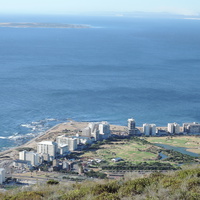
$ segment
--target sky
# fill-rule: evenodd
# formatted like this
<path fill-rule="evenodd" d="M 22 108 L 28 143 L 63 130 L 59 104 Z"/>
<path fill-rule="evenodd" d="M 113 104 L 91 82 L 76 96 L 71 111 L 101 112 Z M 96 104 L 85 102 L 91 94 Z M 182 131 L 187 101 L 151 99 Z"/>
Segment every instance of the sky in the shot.
<path fill-rule="evenodd" d="M 174 14 L 189 15 L 200 15 L 200 0 L 1 0 L 0 7 L 0 14 L 60 14 L 81 14 L 107 12 L 117 12 L 119 13 L 140 11 L 143 12 L 166 12 Z"/>

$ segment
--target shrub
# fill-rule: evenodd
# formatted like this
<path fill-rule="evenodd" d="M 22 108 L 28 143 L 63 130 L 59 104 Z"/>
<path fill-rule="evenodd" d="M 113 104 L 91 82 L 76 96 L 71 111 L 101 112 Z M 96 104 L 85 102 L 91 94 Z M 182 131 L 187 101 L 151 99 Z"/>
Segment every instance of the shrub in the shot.
<path fill-rule="evenodd" d="M 174 190 L 180 187 L 180 186 L 183 181 L 183 180 L 180 179 L 176 177 L 164 177 L 161 181 L 160 183 L 162 184 L 164 188 L 170 187 L 174 189 L 172 190 Z"/>
<path fill-rule="evenodd" d="M 144 191 L 145 187 L 149 186 L 151 184 L 149 179 L 147 178 L 141 178 L 139 179 L 128 181 L 120 188 L 119 192 L 121 195 L 122 196 L 128 196 L 133 195 L 140 194 Z"/>
<path fill-rule="evenodd" d="M 6 200 L 41 200 L 44 196 L 45 195 L 41 192 L 29 191 L 25 191 L 27 192 L 21 192 L 15 195 L 8 197 L 10 196 L 3 198 Z"/>
<path fill-rule="evenodd" d="M 85 197 L 85 195 L 89 194 L 90 192 L 90 187 L 85 186 L 82 184 L 73 184 L 73 188 L 77 188 L 73 190 L 68 192 L 61 197 L 62 200 L 79 200 Z"/>
<path fill-rule="evenodd" d="M 51 179 L 52 180 L 48 180 L 47 183 L 49 185 L 55 185 L 59 184 L 59 181 L 58 181 Z"/>
<path fill-rule="evenodd" d="M 200 178 L 196 177 L 194 177 L 190 179 L 187 181 L 187 188 L 190 190 L 195 187 L 198 186 L 200 186 Z"/>
<path fill-rule="evenodd" d="M 118 192 L 119 188 L 120 188 L 119 184 L 115 181 L 110 182 L 105 184 L 96 184 L 92 189 L 92 194 L 97 195 L 101 194 L 102 193 L 106 193 L 104 192 L 109 193 L 114 193 Z"/>
<path fill-rule="evenodd" d="M 200 168 L 196 168 L 198 169 L 191 169 L 185 170 L 181 170 L 176 173 L 177 176 L 181 178 L 185 178 L 189 176 L 191 176 L 195 177 L 193 176 L 200 177 Z"/>
<path fill-rule="evenodd" d="M 120 200 L 120 199 L 117 194 L 114 194 L 105 192 L 101 194 L 94 198 L 94 200 Z"/>

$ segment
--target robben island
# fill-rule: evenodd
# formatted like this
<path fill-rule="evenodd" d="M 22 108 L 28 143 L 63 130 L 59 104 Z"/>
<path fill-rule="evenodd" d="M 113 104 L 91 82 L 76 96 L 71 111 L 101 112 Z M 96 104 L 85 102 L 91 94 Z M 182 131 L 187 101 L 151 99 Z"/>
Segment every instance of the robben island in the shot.
<path fill-rule="evenodd" d="M 81 122 L 71 121 L 59 124 L 34 139 L 23 145 L 0 153 L 0 184 L 6 183 L 17 179 L 21 182 L 27 181 L 32 183 L 34 179 L 31 172 L 35 172 L 35 179 L 48 180 L 48 178 L 42 179 L 39 175 L 46 173 L 50 177 L 55 177 L 55 171 L 60 177 L 64 178 L 67 172 L 69 179 L 78 180 L 84 180 L 91 176 L 97 177 L 102 176 L 108 177 L 113 177 L 120 172 L 120 177 L 125 175 L 126 172 L 131 171 L 144 170 L 171 170 L 179 169 L 181 163 L 193 163 L 199 162 L 199 146 L 200 124 L 195 122 L 191 123 L 183 123 L 182 127 L 176 123 L 168 123 L 167 127 L 158 127 L 154 124 L 143 124 L 143 127 L 137 127 L 136 122 L 133 118 L 127 119 L 127 126 L 110 125 L 107 121 L 97 122 Z M 166 149 L 157 145 L 158 142 L 163 145 L 166 143 L 172 145 L 172 149 Z M 180 150 L 182 147 L 188 147 L 189 151 L 184 152 Z M 26 176 L 32 176 L 31 182 Z M 180 149 L 173 149 L 173 145 Z M 93 172 L 94 167 L 97 171 Z M 184 143 L 183 146 L 178 145 Z M 138 161 L 141 164 L 138 166 Z"/>

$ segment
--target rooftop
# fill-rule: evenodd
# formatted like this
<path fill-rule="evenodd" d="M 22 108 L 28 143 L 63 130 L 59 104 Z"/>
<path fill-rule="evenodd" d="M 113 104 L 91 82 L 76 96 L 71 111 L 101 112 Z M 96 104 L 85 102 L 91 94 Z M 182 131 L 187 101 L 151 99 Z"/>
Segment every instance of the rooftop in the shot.
<path fill-rule="evenodd" d="M 43 142 L 39 142 L 38 144 L 42 144 L 51 145 L 56 145 L 56 143 L 51 141 L 41 141 Z"/>

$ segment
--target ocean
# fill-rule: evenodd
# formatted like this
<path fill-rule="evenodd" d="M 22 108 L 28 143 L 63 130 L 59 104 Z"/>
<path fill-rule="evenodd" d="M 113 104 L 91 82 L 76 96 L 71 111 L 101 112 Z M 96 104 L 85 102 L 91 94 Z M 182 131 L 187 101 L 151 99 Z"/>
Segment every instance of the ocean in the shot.
<path fill-rule="evenodd" d="M 85 29 L 28 28 L 0 28 L 0 151 L 15 146 L 37 135 L 56 124 L 67 120 L 88 121 L 101 121 L 105 120 L 112 124 L 127 125 L 127 119 L 133 117 L 136 121 L 136 125 L 141 127 L 143 123 L 154 123 L 158 126 L 167 126 L 167 123 L 174 122 L 180 123 L 193 121 L 200 122 L 200 57 L 200 20 L 142 18 L 107 16 L 102 17 L 72 16 L 29 16 L 0 16 L 0 22 L 27 22 L 50 23 L 83 24 L 89 25 L 93 28 Z"/>

